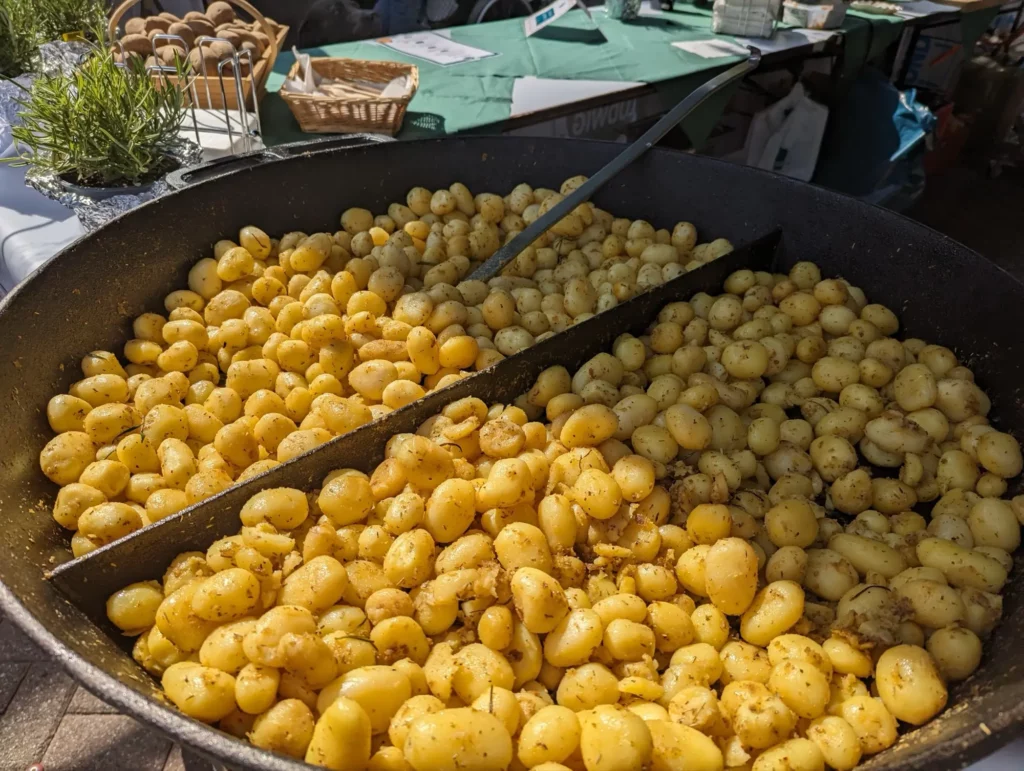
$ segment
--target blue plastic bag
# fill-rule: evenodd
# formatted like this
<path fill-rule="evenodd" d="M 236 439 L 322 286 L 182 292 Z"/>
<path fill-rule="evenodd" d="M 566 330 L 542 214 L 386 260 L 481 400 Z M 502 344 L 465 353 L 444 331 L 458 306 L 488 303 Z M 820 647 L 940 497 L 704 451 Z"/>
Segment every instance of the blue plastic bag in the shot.
<path fill-rule="evenodd" d="M 900 92 L 877 70 L 866 70 L 854 82 L 837 107 L 825 138 L 814 182 L 821 185 L 899 210 L 913 202 L 924 188 L 923 158 L 926 148 L 925 140 L 935 126 L 935 117 L 927 107 L 916 101 L 916 90 Z"/>

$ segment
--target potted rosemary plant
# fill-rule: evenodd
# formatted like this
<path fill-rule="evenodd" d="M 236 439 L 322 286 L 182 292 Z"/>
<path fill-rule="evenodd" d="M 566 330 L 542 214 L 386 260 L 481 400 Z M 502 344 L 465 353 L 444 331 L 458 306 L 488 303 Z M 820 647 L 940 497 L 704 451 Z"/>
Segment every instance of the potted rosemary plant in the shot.
<path fill-rule="evenodd" d="M 99 48 L 76 70 L 68 74 L 40 75 L 19 102 L 21 123 L 11 129 L 17 154 L 9 160 L 12 164 L 58 175 L 67 189 L 98 199 L 119 194 L 139 194 L 177 165 L 171 154 L 180 141 L 178 134 L 187 108 L 186 96 L 176 88 L 162 87 L 149 76 L 140 57 L 131 57 L 126 65 L 119 65 L 109 50 Z"/>

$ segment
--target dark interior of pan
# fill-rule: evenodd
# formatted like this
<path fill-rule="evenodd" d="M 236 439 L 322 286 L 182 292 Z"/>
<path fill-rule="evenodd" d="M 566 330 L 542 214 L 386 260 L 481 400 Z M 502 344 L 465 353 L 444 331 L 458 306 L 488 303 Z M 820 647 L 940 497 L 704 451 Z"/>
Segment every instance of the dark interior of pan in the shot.
<path fill-rule="evenodd" d="M 130 659 L 128 642 L 93 621 L 42 575 L 68 559 L 67 538 L 48 513 L 57 489 L 38 472 L 38 452 L 50 436 L 45 417 L 46 401 L 76 379 L 81 355 L 98 347 L 119 351 L 137 313 L 162 309 L 163 295 L 184 285 L 188 268 L 218 240 L 251 223 L 270 232 L 336 230 L 340 212 L 353 205 L 380 211 L 418 184 L 435 190 L 460 180 L 474 191 L 506 191 L 520 182 L 555 188 L 568 176 L 593 173 L 622 148 L 608 143 L 504 137 L 399 143 L 303 155 L 247 169 L 179 192 L 142 207 L 75 244 L 33 276 L 0 307 L 4 367 L 0 371 L 0 391 L 5 397 L 4 447 L 0 454 L 0 603 L 4 612 L 91 690 L 115 706 L 233 768 L 297 770 L 303 765 L 256 749 L 188 719 L 157 701 L 152 680 Z M 620 216 L 643 217 L 664 228 L 686 218 L 704 235 L 745 243 L 780 228 L 781 241 L 771 257 L 781 269 L 799 260 L 815 260 L 827 275 L 845 277 L 900 314 L 903 334 L 950 346 L 976 373 L 979 384 L 992 396 L 994 422 L 1002 429 L 1024 437 L 1024 415 L 1018 403 L 1024 360 L 1024 286 L 983 258 L 946 238 L 891 213 L 773 175 L 696 156 L 655 149 L 601 191 L 596 203 Z M 1024 575 L 1019 563 L 1006 590 L 1003 622 L 987 645 L 983 667 L 953 692 L 952 707 L 926 727 L 906 735 L 897 746 L 864 762 L 863 769 L 952 771 L 995 750 L 1024 726 L 1024 677 L 1019 670 L 1019 641 L 1024 635 L 1021 599 Z M 529 373 L 535 366 L 528 351 L 516 366 Z M 75 595 L 90 596 L 88 583 L 78 583 Z M 157 577 L 166 565 L 153 563 L 146 568 Z"/>

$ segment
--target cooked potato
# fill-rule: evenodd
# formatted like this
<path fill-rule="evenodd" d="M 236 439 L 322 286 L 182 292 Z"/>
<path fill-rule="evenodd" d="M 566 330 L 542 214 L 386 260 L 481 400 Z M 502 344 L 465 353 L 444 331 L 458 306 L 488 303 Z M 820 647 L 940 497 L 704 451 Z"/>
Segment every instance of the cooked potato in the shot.
<path fill-rule="evenodd" d="M 966 679 L 981 664 L 982 641 L 998 622 L 1024 504 L 1001 499 L 1021 466 L 1017 440 L 988 425 L 989 400 L 948 350 L 893 338 L 899 320 L 852 286 L 802 262 L 785 275 L 738 271 L 720 293 L 668 304 L 649 327 L 621 337 L 575 370 L 552 366 L 518 400 L 490 406 L 474 396 L 454 400 L 412 432 L 391 437 L 376 468 L 333 470 L 316 489 L 265 487 L 240 508 L 241 531 L 178 561 L 162 582 L 134 584 L 109 598 L 107 615 L 126 633 L 140 635 L 134 655 L 185 712 L 266 747 L 331 768 L 641 768 L 847 769 L 896 742 L 899 722 L 922 725 L 946 707 L 946 682 Z M 672 232 L 581 206 L 491 283 L 462 281 L 472 266 L 581 181 L 574 178 L 559 192 L 520 187 L 507 197 L 418 188 L 382 215 L 349 208 L 337 234 L 288 233 L 275 241 L 252 227 L 221 243 L 189 274 L 190 295 L 136 321 L 123 368 L 108 351 L 91 354 L 68 394 L 51 402 L 48 417 L 57 435 L 40 457 L 45 470 L 64 487 L 54 513 L 83 554 L 266 467 L 358 427 L 503 356 L 581 320 L 666 279 L 662 269 L 695 267 L 732 247 L 725 241 L 698 244 L 687 222 Z"/>
<path fill-rule="evenodd" d="M 887 649 L 879 659 L 876 666 L 876 680 L 879 694 L 884 704 L 897 719 L 916 725 L 925 723 L 945 707 L 948 697 L 947 689 L 932 658 L 926 650 L 914 645 L 900 645 Z"/>

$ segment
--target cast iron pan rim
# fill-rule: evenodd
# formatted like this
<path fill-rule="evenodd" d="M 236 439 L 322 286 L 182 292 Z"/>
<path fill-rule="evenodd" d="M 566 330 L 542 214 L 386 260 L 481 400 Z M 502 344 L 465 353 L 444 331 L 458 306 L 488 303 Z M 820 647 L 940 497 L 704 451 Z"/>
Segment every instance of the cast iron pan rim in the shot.
<path fill-rule="evenodd" d="M 308 767 L 304 763 L 262 750 L 187 717 L 172 708 L 141 694 L 100 668 L 73 654 L 26 609 L 7 586 L 0 582 L 0 609 L 62 668 L 93 693 L 122 711 L 195 750 L 224 762 L 269 771 L 298 771 Z M 935 761 L 952 763 L 961 768 L 978 759 L 974 753 L 983 748 L 987 753 L 1007 743 L 1024 726 L 1024 700 L 1001 711 L 999 725 L 988 734 L 965 733 L 935 745 L 914 760 L 911 767 L 920 769 Z M 854 206 L 874 209 L 880 219 L 931 232 L 940 239 L 963 249 L 967 249 L 953 239 L 903 215 L 815 185 L 811 185 L 831 203 L 838 206 L 848 202 Z M 11 301 L 29 282 L 41 280 L 57 259 L 94 234 L 87 232 L 34 271 L 0 303 L 0 317 L 6 314 Z M 805 184 L 772 172 L 745 167 L 743 173 L 764 175 L 783 188 Z M 103 227 L 116 227 L 121 220 L 138 209 L 162 202 L 164 198 L 189 193 L 190 187 L 157 198 L 113 219 Z M 266 162 L 273 164 L 300 157 L 342 153 L 351 148 L 315 150 L 312 146 L 309 151 Z M 453 138 L 464 143 L 505 141 L 522 143 L 523 137 L 475 136 Z M 701 155 L 700 162 L 720 165 L 735 170 L 735 164 Z M 196 184 L 205 185 L 252 170 L 245 168 Z M 682 151 L 654 148 L 655 153 L 694 157 Z M 552 144 L 566 141 L 554 138 L 532 138 L 533 143 Z M 617 143 L 601 140 L 571 140 L 609 147 Z M 448 140 L 424 139 L 401 144 L 435 144 Z M 996 266 L 1012 280 L 1008 271 Z"/>

